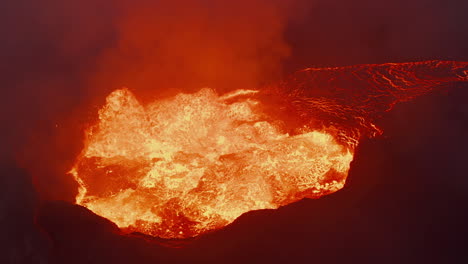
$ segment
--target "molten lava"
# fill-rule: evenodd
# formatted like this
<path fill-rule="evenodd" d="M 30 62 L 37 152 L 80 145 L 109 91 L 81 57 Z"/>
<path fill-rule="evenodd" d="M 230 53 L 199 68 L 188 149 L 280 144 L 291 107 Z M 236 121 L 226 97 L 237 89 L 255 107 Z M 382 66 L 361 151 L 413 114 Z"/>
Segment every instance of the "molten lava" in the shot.
<path fill-rule="evenodd" d="M 425 62 L 420 63 L 369 65 L 342 68 L 308 69 L 297 73 L 288 80 L 274 88 L 259 90 L 240 90 L 221 96 L 211 89 L 203 89 L 193 94 L 180 94 L 170 99 L 156 101 L 146 105 L 141 104 L 128 89 L 119 89 L 109 95 L 105 104 L 99 112 L 99 120 L 86 131 L 85 146 L 71 171 L 80 185 L 77 203 L 114 222 L 123 229 L 166 238 L 183 238 L 192 237 L 228 225 L 243 213 L 253 210 L 279 207 L 306 198 L 317 198 L 343 188 L 358 140 L 363 136 L 371 136 L 381 132 L 373 123 L 378 116 L 398 102 L 411 99 L 447 82 L 466 81 L 467 64 L 450 62 Z M 296 118 L 293 127 L 287 122 Z"/>
<path fill-rule="evenodd" d="M 87 207 L 96 213 L 113 221 L 121 227 L 130 230 L 167 238 L 193 236 L 225 226 L 247 211 L 278 207 L 305 197 L 318 197 L 342 189 L 352 157 L 352 151 L 336 143 L 333 137 L 325 132 L 303 130 L 301 134 L 293 136 L 283 132 L 280 125 L 270 121 L 260 110 L 259 102 L 248 98 L 228 102 L 233 95 L 220 97 L 213 90 L 204 89 L 194 94 L 181 94 L 172 99 L 157 101 L 145 106 L 141 105 L 128 89 L 120 89 L 107 96 L 107 104 L 99 111 L 99 122 L 87 132 L 87 144 L 73 171 L 82 186 L 77 202 Z M 245 91 L 237 91 L 241 96 Z"/>

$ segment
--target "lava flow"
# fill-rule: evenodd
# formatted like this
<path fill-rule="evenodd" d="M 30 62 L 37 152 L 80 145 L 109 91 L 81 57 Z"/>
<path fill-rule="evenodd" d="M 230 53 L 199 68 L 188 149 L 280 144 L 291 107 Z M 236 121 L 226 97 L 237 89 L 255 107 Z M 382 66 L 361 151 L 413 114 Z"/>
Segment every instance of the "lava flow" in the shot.
<path fill-rule="evenodd" d="M 109 95 L 105 104 L 99 112 L 99 120 L 86 131 L 85 146 L 71 172 L 80 185 L 77 203 L 114 222 L 123 230 L 167 238 L 188 238 L 226 226 L 242 214 L 251 210 L 276 208 L 306 198 L 318 198 L 341 189 L 344 185 L 356 145 L 362 136 L 372 136 L 382 132 L 373 123 L 382 113 L 389 110 L 397 102 L 409 100 L 450 82 L 467 80 L 468 63 L 430 61 L 421 63 L 390 64 L 303 70 L 277 86 L 256 90 L 238 90 L 226 95 L 218 95 L 214 90 L 206 88 L 194 94 L 179 94 L 173 98 L 156 101 L 146 105 L 141 104 L 129 89 L 119 89 Z"/>

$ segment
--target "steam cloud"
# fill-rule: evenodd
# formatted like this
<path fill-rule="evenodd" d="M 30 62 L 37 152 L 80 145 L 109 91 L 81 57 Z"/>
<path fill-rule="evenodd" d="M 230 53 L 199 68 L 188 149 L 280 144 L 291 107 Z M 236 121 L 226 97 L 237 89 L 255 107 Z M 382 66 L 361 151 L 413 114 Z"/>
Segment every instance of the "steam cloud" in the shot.
<path fill-rule="evenodd" d="M 25 80 L 21 87 L 33 97 L 29 103 L 19 99 L 25 110 L 35 104 L 40 110 L 33 119 L 40 122 L 23 123 L 23 118 L 14 119 L 21 125 L 35 128 L 28 132 L 23 130 L 25 139 L 12 149 L 23 149 L 20 160 L 35 175 L 37 187 L 45 198 L 73 200 L 76 185 L 63 179 L 63 172 L 68 170 L 81 146 L 83 127 L 96 117 L 94 109 L 104 103 L 103 99 L 112 90 L 125 86 L 136 90 L 136 94 L 145 100 L 169 96 L 182 91 L 187 92 L 198 90 L 203 87 L 213 87 L 220 93 L 239 88 L 254 88 L 263 83 L 278 80 L 282 75 L 282 62 L 291 52 L 284 35 L 288 21 L 298 8 L 308 6 L 300 1 L 269 1 L 265 0 L 220 2 L 214 1 L 177 0 L 173 1 L 120 1 L 109 3 L 105 1 L 89 2 L 89 6 L 56 2 L 41 15 L 34 17 L 40 20 L 43 32 L 58 32 L 58 38 L 48 40 L 51 51 L 40 58 L 44 62 L 55 58 L 59 61 L 49 62 L 53 70 L 49 73 L 38 74 L 37 78 Z M 61 188 L 61 192 L 51 190 Z"/>

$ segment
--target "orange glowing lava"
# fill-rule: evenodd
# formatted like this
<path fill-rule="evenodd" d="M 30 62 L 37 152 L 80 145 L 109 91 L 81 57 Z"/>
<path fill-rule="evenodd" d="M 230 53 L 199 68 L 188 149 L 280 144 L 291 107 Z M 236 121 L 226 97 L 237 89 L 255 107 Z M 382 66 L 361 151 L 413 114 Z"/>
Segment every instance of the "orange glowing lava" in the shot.
<path fill-rule="evenodd" d="M 252 210 L 278 207 L 307 197 L 314 198 L 334 192 L 343 187 L 353 155 L 351 150 L 337 143 L 333 136 L 324 131 L 314 131 L 303 127 L 300 133 L 293 135 L 284 132 L 280 122 L 276 122 L 262 112 L 262 106 L 260 102 L 250 97 L 255 91 L 240 90 L 221 97 L 210 89 L 203 89 L 194 94 L 180 94 L 173 98 L 142 105 L 128 89 L 119 89 L 108 95 L 106 104 L 99 112 L 99 121 L 87 131 L 85 148 L 71 171 L 81 186 L 77 199 L 77 203 L 114 222 L 123 229 L 166 238 L 183 238 L 195 236 L 211 230 L 220 228 L 230 223 L 242 214 Z"/>
<path fill-rule="evenodd" d="M 85 146 L 71 171 L 80 186 L 77 203 L 114 222 L 123 229 L 166 238 L 187 238 L 226 226 L 244 213 L 253 210 L 279 207 L 306 198 L 316 198 L 336 191 L 344 186 L 355 148 L 362 137 L 377 135 L 382 132 L 374 123 L 383 113 L 390 110 L 397 103 L 407 101 L 450 83 L 468 81 L 468 62 L 428 61 L 424 62 L 325 68 L 309 68 L 294 74 L 280 85 L 260 90 L 239 90 L 220 96 L 213 90 L 205 88 L 194 94 L 180 94 L 170 99 L 161 100 L 145 105 L 141 104 L 128 89 L 119 89 L 109 95 L 105 104 L 99 112 L 99 120 L 86 131 Z"/>

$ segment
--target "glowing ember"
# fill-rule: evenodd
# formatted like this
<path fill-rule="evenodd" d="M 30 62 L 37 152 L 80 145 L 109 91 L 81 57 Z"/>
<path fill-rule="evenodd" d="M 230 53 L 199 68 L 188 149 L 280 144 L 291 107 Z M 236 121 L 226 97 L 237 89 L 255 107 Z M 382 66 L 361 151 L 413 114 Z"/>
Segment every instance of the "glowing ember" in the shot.
<path fill-rule="evenodd" d="M 272 122 L 261 111 L 260 102 L 247 98 L 227 103 L 230 99 L 256 93 L 252 91 L 238 91 L 220 98 L 213 90 L 204 89 L 194 94 L 181 94 L 170 100 L 158 101 L 146 106 L 141 105 L 128 89 L 120 89 L 107 96 L 107 104 L 99 111 L 99 122 L 87 132 L 87 143 L 72 172 L 82 186 L 77 202 L 126 229 L 167 238 L 194 236 L 210 230 L 225 226 L 247 211 L 278 207 L 306 197 L 318 197 L 342 189 L 353 154 L 341 145 L 337 144 L 332 136 L 324 132 L 303 130 L 300 134 L 292 136 L 283 132 L 281 126 Z"/>

